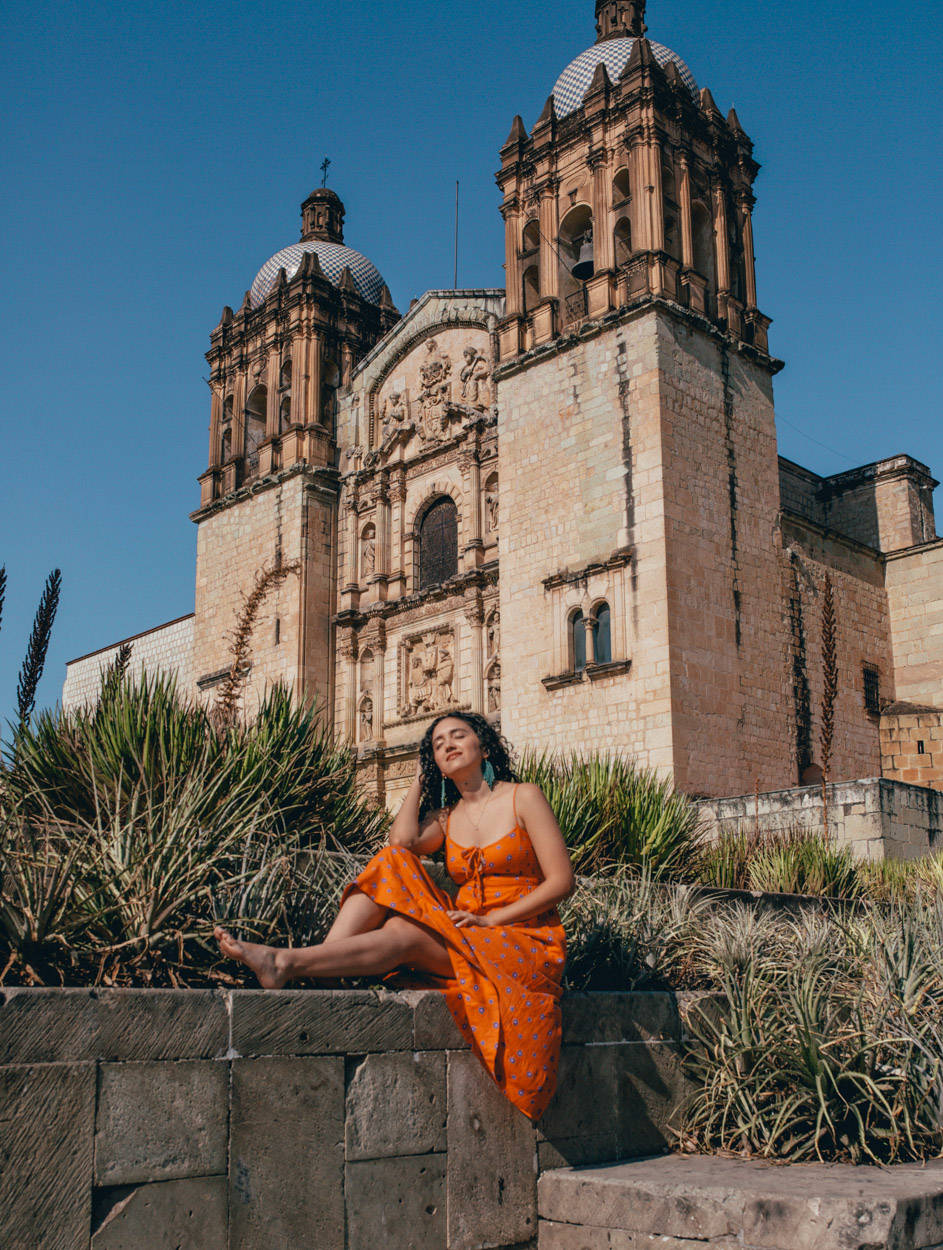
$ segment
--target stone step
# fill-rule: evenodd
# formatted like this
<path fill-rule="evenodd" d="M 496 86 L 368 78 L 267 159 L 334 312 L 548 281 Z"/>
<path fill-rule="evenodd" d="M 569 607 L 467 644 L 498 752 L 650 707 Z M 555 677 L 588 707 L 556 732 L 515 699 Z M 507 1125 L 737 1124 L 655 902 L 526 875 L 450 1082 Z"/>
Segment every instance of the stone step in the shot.
<path fill-rule="evenodd" d="M 713 1250 L 940 1250 L 943 1245 L 943 1161 L 885 1168 L 836 1164 L 783 1165 L 700 1156 L 662 1156 L 600 1166 L 563 1168 L 544 1172 L 538 1183 L 539 1250 L 703 1250 L 707 1245 Z"/>

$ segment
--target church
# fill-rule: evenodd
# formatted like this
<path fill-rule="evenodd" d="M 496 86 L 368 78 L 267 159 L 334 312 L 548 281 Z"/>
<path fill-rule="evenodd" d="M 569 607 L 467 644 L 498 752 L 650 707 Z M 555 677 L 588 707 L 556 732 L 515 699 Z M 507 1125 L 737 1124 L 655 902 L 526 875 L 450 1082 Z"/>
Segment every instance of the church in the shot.
<path fill-rule="evenodd" d="M 625 752 L 700 797 L 792 788 L 820 777 L 819 740 L 824 694 L 823 601 L 834 599 L 838 676 L 830 779 L 884 778 L 943 790 L 943 540 L 935 536 L 930 469 L 905 454 L 825 478 L 777 455 L 769 317 L 759 307 L 751 219 L 758 164 L 737 113 L 723 114 L 677 53 L 647 37 L 645 0 L 596 0 L 596 41 L 564 67 L 530 132 L 517 115 L 499 152 L 506 281 L 503 289 L 430 290 L 401 316 L 376 266 L 344 239 L 344 204 L 331 188 L 318 187 L 301 204 L 301 236 L 263 263 L 237 311 L 227 305 L 210 337 L 210 452 L 200 483 L 194 613 L 131 639 L 133 668 L 174 672 L 183 693 L 209 704 L 230 667 L 229 638 L 246 597 L 266 570 L 292 566 L 261 603 L 241 698 L 247 715 L 273 681 L 320 703 L 338 735 L 355 745 L 365 785 L 393 806 L 413 775 L 418 742 L 433 717 L 450 708 L 479 710 L 495 720 L 515 748 Z M 118 642 L 68 664 L 64 707 L 91 700 Z"/>

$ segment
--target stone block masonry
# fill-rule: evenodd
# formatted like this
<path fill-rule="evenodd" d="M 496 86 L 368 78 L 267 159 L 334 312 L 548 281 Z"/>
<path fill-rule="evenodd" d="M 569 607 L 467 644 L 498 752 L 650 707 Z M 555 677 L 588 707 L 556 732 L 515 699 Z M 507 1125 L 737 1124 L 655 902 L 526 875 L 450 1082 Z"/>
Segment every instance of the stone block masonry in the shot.
<path fill-rule="evenodd" d="M 934 1160 L 924 1166 L 906 1165 L 885 1168 L 831 1164 L 794 1167 L 718 1158 L 676 1156 L 588 1169 L 563 1169 L 544 1174 L 539 1181 L 539 1250 L 702 1250 L 706 1245 L 719 1250 L 939 1250 L 943 1242 L 943 1163 Z"/>
<path fill-rule="evenodd" d="M 193 648 L 194 616 L 190 614 L 69 662 L 62 697 L 63 708 L 68 710 L 97 701 L 103 673 L 116 658 L 119 648 L 127 642 L 132 646 L 128 672 L 136 676 L 145 670 L 152 676 L 159 672 L 174 677 L 181 692 L 188 694 L 193 680 L 192 657 Z"/>
<path fill-rule="evenodd" d="M 922 857 L 939 846 L 943 831 L 943 795 L 932 789 L 891 780 L 876 778 L 827 785 L 828 815 L 830 838 L 840 846 L 848 846 L 856 857 L 876 860 L 887 858 L 912 859 Z M 709 833 L 715 837 L 723 832 L 749 835 L 796 829 L 819 832 L 823 829 L 822 786 L 816 785 L 772 792 L 701 801 L 698 812 Z"/>
<path fill-rule="evenodd" d="M 669 1143 L 668 1117 L 685 1090 L 677 1059 L 682 1035 L 674 994 L 585 994 L 566 997 L 559 1093 L 537 1127 L 507 1103 L 461 1038 L 440 994 L 430 991 L 181 991 L 8 989 L 0 994 L 0 1247 L 10 1250 L 382 1250 L 533 1250 L 537 1241 L 537 1175 L 547 1167 L 663 1152 Z"/>

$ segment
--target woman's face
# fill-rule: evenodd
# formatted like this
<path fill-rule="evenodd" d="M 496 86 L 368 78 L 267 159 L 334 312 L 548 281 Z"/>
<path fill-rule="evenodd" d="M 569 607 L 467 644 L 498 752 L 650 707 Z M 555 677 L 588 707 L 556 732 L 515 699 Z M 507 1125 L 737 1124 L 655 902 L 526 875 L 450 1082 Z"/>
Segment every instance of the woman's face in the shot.
<path fill-rule="evenodd" d="M 464 770 L 482 766 L 483 760 L 480 742 L 475 732 L 468 723 L 458 717 L 446 717 L 435 725 L 432 738 L 433 757 L 443 776 L 452 777 Z"/>

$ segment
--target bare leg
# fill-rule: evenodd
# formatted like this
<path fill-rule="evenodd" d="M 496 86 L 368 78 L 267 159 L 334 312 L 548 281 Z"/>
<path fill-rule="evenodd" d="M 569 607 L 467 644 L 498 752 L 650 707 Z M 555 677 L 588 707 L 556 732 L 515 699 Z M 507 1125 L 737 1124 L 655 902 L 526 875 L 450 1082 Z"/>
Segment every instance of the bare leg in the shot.
<path fill-rule="evenodd" d="M 244 963 L 253 970 L 264 988 L 280 988 L 292 979 L 376 975 L 382 975 L 399 966 L 409 966 L 444 977 L 451 976 L 452 968 L 445 944 L 428 930 L 401 916 L 392 915 L 380 927 L 374 930 L 304 948 L 279 948 L 238 941 L 217 925 L 214 933 L 224 955 Z"/>
<path fill-rule="evenodd" d="M 369 896 L 358 889 L 351 893 L 341 906 L 337 916 L 324 940 L 330 942 L 375 930 L 381 926 L 389 914 L 388 909 L 377 904 Z"/>

